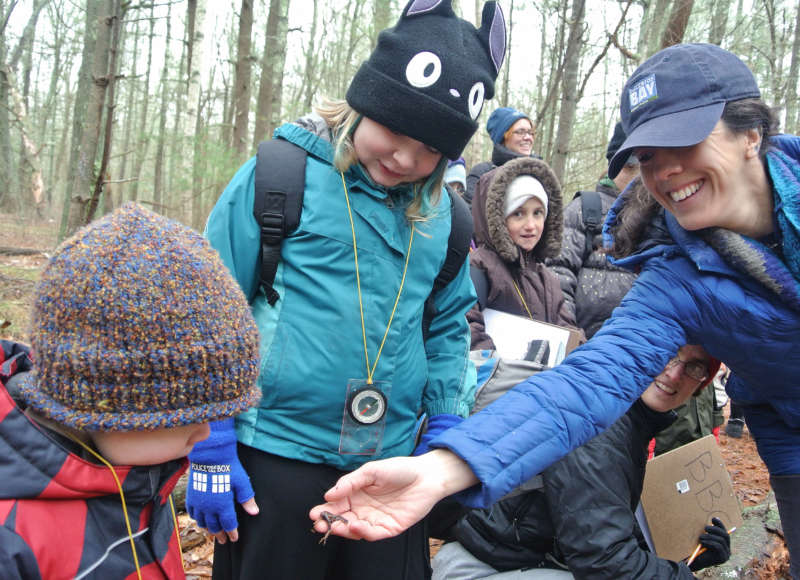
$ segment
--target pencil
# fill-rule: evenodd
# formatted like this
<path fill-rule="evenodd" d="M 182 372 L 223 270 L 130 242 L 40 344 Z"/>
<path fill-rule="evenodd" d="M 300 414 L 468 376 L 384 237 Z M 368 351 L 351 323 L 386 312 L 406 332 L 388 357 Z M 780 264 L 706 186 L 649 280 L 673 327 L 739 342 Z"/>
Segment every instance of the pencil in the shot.
<path fill-rule="evenodd" d="M 694 561 L 697 556 L 706 551 L 706 548 L 702 547 L 702 544 L 698 544 L 694 551 L 687 561 L 686 563 L 688 567 Z M 726 531 L 729 535 L 735 531 L 737 527 L 733 527 Z"/>

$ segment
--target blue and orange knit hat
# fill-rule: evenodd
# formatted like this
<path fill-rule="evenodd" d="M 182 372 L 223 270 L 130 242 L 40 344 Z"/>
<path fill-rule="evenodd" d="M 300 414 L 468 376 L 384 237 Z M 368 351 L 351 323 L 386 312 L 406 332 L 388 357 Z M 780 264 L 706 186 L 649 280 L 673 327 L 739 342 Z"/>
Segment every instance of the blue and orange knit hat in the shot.
<path fill-rule="evenodd" d="M 21 386 L 21 396 L 31 409 L 57 422 L 79 430 L 125 431 L 173 427 L 234 416 L 257 403 L 261 393 L 256 384 L 259 367 L 258 332 L 244 295 L 217 254 L 197 232 L 131 203 L 85 227 L 62 244 L 47 264 L 36 289 L 31 335 L 35 370 Z"/>

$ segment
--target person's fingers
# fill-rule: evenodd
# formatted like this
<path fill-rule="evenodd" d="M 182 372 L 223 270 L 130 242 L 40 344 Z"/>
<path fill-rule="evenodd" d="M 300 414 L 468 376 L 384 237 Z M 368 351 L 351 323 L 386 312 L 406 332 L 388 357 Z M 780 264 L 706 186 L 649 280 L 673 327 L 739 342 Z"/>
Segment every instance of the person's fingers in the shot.
<path fill-rule="evenodd" d="M 238 532 L 238 528 L 237 528 L 227 532 L 223 530 L 213 534 L 216 540 L 220 544 L 225 544 L 229 539 L 232 543 L 238 541 L 239 537 Z"/>
<path fill-rule="evenodd" d="M 341 477 L 334 486 L 324 493 L 324 499 L 330 503 L 335 503 L 344 499 L 351 495 L 356 489 L 360 489 L 367 485 L 359 474 L 359 470 Z"/>
<path fill-rule="evenodd" d="M 245 512 L 252 516 L 258 515 L 259 509 L 254 496 L 246 501 L 241 504 L 241 505 Z"/>
<path fill-rule="evenodd" d="M 309 515 L 310 519 L 315 522 L 322 521 L 322 512 L 326 511 L 335 514 L 341 515 L 349 519 L 345 512 L 350 512 L 350 506 L 348 500 L 343 500 L 338 502 L 329 502 L 315 506 L 310 510 Z M 327 527 L 326 529 L 322 531 L 327 531 Z"/>

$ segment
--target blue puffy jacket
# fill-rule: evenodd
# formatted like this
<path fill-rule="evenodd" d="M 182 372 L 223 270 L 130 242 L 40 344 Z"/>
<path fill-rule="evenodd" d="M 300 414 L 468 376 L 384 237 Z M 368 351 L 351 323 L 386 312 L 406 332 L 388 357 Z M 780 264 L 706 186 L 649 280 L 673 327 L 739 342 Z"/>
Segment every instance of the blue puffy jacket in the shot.
<path fill-rule="evenodd" d="M 341 176 L 332 166 L 333 150 L 326 127 L 320 117 L 308 117 L 300 124 L 283 125 L 275 134 L 307 150 L 306 185 L 299 229 L 284 240 L 274 286 L 282 298 L 271 307 L 260 289 L 251 305 L 261 336 L 261 403 L 235 420 L 239 442 L 287 458 L 351 469 L 369 460 L 412 453 L 418 413 L 468 415 L 474 398 L 475 372 L 468 355 L 470 337 L 465 313 L 476 300 L 466 263 L 456 278 L 436 295 L 437 314 L 432 320 L 428 340 L 423 344 L 421 326 L 424 302 L 445 259 L 451 220 L 449 199 L 445 193 L 430 220 L 417 224 L 403 290 L 373 378 L 392 382 L 381 450 L 374 455 L 351 455 L 338 452 L 349 379 L 366 379 L 366 366 L 354 262 L 353 239 Z M 370 365 L 374 364 L 401 282 L 411 229 L 404 212 L 413 195 L 410 186 L 387 189 L 375 186 L 356 165 L 344 174 L 355 224 L 360 280 Z M 259 229 L 253 215 L 255 158 L 250 160 L 236 173 L 209 216 L 205 233 L 245 292 L 251 296 L 258 283 Z"/>
<path fill-rule="evenodd" d="M 431 447 L 447 447 L 465 460 L 483 484 L 465 492 L 463 498 L 469 505 L 486 506 L 612 424 L 643 391 L 682 344 L 702 344 L 710 354 L 726 363 L 734 373 L 726 388 L 733 399 L 744 407 L 748 424 L 771 475 L 800 474 L 800 284 L 787 265 L 800 259 L 795 230 L 783 238 L 782 251 L 776 254 L 752 239 L 719 228 L 690 232 L 682 229 L 672 216 L 661 212 L 641 250 L 617 264 L 641 271 L 638 278 L 610 319 L 587 344 L 572 352 L 559 367 L 530 378 L 478 414 L 434 440 Z M 775 204 L 776 222 L 800 224 L 800 166 L 783 154 L 774 151 L 767 154 L 770 177 L 782 202 Z M 608 235 L 627 196 L 621 196 L 610 211 L 604 228 Z"/>

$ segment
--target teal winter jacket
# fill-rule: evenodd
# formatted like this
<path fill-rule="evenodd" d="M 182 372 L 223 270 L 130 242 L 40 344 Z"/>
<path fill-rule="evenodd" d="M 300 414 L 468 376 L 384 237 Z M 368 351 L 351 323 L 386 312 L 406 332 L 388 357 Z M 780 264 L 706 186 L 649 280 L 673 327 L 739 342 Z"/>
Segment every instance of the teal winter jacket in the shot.
<path fill-rule="evenodd" d="M 259 229 L 253 215 L 255 157 L 244 164 L 231 180 L 209 216 L 205 234 L 248 296 L 256 294 L 251 307 L 261 335 L 261 371 L 259 379 L 263 395 L 260 405 L 236 418 L 237 437 L 241 443 L 283 457 L 350 470 L 371 459 L 411 454 L 419 413 L 468 415 L 474 398 L 475 372 L 468 356 L 470 337 L 465 314 L 476 300 L 466 262 L 456 278 L 436 295 L 436 312 L 427 342 L 422 339 L 422 308 L 445 258 L 451 221 L 449 200 L 445 192 L 429 220 L 416 224 L 403 289 L 374 373 L 374 380 L 391 382 L 381 446 L 373 455 L 352 455 L 339 452 L 349 379 L 366 379 L 367 370 L 355 266 L 353 237 L 341 174 L 332 166 L 333 152 L 328 129 L 319 117 L 312 116 L 277 129 L 274 137 L 288 140 L 308 151 L 303 209 L 299 228 L 284 240 L 274 286 L 281 298 L 271 307 L 258 284 Z M 400 287 L 412 228 L 404 215 L 413 193 L 411 187 L 384 188 L 375 185 L 358 165 L 344 173 L 354 224 L 369 365 L 374 365 Z"/>

